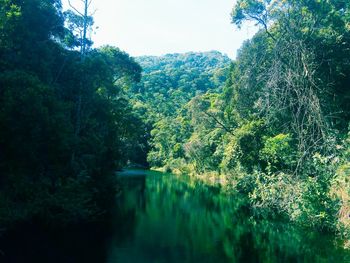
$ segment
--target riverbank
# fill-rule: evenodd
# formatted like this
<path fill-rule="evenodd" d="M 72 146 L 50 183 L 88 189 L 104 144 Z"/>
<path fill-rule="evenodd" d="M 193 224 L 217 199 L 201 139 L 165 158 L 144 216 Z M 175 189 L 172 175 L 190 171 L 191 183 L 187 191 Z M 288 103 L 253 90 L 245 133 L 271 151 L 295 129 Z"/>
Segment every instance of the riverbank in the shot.
<path fill-rule="evenodd" d="M 322 173 L 328 175 L 325 180 L 321 180 L 316 177 L 312 178 L 297 178 L 292 174 L 288 174 L 281 172 L 272 173 L 254 172 L 250 174 L 240 170 L 223 173 L 213 171 L 207 172 L 201 174 L 194 172 L 193 167 L 188 166 L 184 167 L 175 167 L 171 169 L 168 167 L 155 169 L 161 171 L 171 170 L 175 174 L 180 175 L 186 173 L 192 178 L 210 186 L 220 187 L 225 192 L 234 194 L 237 193 L 243 194 L 247 199 L 250 207 L 256 216 L 277 217 L 281 216 L 286 218 L 291 222 L 305 227 L 309 227 L 331 233 L 342 239 L 344 248 L 350 248 L 350 194 L 349 196 L 350 183 L 348 177 L 350 173 L 350 164 L 345 162 L 335 168 L 328 166 L 324 162 Z"/>
<path fill-rule="evenodd" d="M 255 217 L 246 204 L 246 198 L 240 194 L 231 194 L 222 187 L 218 187 L 217 182 L 208 180 L 206 184 L 198 179 L 180 174 L 141 171 L 137 178 L 133 170 L 130 176 L 125 172 L 122 182 L 123 191 L 119 202 L 123 220 L 127 225 L 122 228 L 130 230 L 132 236 L 126 235 L 124 230 L 119 235 L 118 242 L 114 242 L 111 254 L 116 261 L 109 262 L 124 262 L 128 260 L 132 262 L 153 262 L 157 261 L 176 262 L 264 262 L 282 263 L 307 262 L 345 262 L 349 259 L 348 252 L 338 246 L 338 240 L 332 234 L 323 232 L 289 223 L 283 218 L 273 218 Z"/>

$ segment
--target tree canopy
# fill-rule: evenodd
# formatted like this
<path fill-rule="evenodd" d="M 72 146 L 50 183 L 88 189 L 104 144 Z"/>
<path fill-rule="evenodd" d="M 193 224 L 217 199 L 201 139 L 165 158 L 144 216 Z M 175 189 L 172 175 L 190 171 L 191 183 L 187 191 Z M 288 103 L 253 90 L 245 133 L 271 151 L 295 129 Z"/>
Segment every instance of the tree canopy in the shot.
<path fill-rule="evenodd" d="M 109 203 L 113 202 L 113 195 L 115 191 L 114 172 L 126 164 L 130 158 L 128 154 L 139 136 L 141 120 L 135 115 L 126 96 L 122 92 L 125 86 L 138 82 L 141 76 L 141 68 L 129 55 L 114 47 L 90 48 L 86 50 L 82 59 L 82 49 L 76 50 L 66 43 L 67 37 L 75 35 L 82 22 L 71 13 L 62 13 L 61 2 L 54 0 L 36 0 L 32 1 L 12 0 L 1 0 L 0 5 L 0 159 L 0 222 L 9 221 L 13 223 L 17 221 L 39 218 L 48 222 L 53 218 L 58 222 L 66 223 L 93 218 L 104 212 Z M 89 17 L 89 27 L 93 23 Z M 78 39 L 78 47 L 83 41 Z"/>

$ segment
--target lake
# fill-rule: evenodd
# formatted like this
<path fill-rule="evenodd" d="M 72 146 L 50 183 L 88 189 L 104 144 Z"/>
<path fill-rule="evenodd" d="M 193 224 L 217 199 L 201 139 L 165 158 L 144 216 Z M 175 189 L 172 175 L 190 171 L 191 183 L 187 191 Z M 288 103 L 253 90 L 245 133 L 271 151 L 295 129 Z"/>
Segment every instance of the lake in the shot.
<path fill-rule="evenodd" d="M 209 187 L 187 177 L 148 171 L 130 170 L 118 175 L 120 188 L 116 197 L 116 203 L 111 222 L 106 224 L 83 225 L 65 230 L 45 232 L 34 226 L 24 226 L 8 235 L 0 246 L 5 255 L 0 256 L 0 262 L 86 262 L 129 263 L 196 262 L 258 262 L 265 263 L 284 262 L 350 262 L 350 253 L 342 248 L 332 235 L 299 227 L 280 220 L 269 220 L 253 217 L 243 198 L 236 195 L 228 195 L 216 187 Z"/>

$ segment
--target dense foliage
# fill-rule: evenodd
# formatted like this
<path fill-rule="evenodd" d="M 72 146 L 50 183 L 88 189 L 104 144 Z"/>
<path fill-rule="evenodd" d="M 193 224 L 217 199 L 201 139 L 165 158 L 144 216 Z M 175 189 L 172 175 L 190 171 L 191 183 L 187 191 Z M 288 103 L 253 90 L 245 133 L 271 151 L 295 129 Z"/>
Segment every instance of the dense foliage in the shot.
<path fill-rule="evenodd" d="M 188 111 L 183 106 L 189 102 L 195 96 L 209 92 L 215 92 L 220 93 L 223 89 L 230 64 L 230 60 L 227 56 L 215 51 L 210 52 L 177 54 L 170 54 L 159 57 L 139 57 L 136 59 L 143 68 L 143 76 L 141 82 L 128 91 L 133 103 L 134 109 L 144 121 L 147 124 L 148 144 L 152 148 L 147 150 L 148 154 L 148 160 L 152 166 L 163 166 L 175 159 L 183 154 L 181 143 L 189 137 L 192 131 L 190 126 L 188 126 L 189 120 L 184 113 Z"/>
<path fill-rule="evenodd" d="M 129 150 L 137 139 L 142 128 L 141 121 L 133 114 L 132 109 L 122 91 L 126 87 L 139 80 L 141 75 L 141 67 L 124 52 L 109 46 L 97 49 L 91 49 L 91 41 L 74 40 L 75 34 L 63 26 L 67 15 L 62 13 L 60 0 L 0 0 L 0 7 L 0 224 L 14 223 L 18 221 L 36 219 L 54 224 L 75 222 L 97 218 L 113 200 L 115 189 L 113 172 L 127 162 Z M 76 16 L 75 23 L 75 28 L 81 27 L 83 17 Z M 131 123 L 135 128 L 130 129 Z"/>
<path fill-rule="evenodd" d="M 157 57 L 140 57 L 135 60 L 115 47 L 107 46 L 94 49 L 88 36 L 94 20 L 87 12 L 61 11 L 61 0 L 0 0 L 0 224 L 35 219 L 47 222 L 71 223 L 99 217 L 113 200 L 115 187 L 113 172 L 123 166 L 137 164 L 197 175 L 209 174 L 246 196 L 257 214 L 282 215 L 301 223 L 329 230 L 339 230 L 350 237 L 350 190 L 350 134 L 350 2 L 342 0 L 285 0 L 281 1 L 259 0 L 237 0 L 232 12 L 232 22 L 239 27 L 249 20 L 261 28 L 254 37 L 243 44 L 235 61 L 217 52 L 174 54 Z"/>
<path fill-rule="evenodd" d="M 348 179 L 349 174 L 348 133 L 350 118 L 350 62 L 350 7 L 348 1 L 289 1 L 239 0 L 232 11 L 232 22 L 239 26 L 248 21 L 252 21 L 262 29 L 251 39 L 245 42 L 231 66 L 228 79 L 223 89 L 208 89 L 202 93 L 186 92 L 191 99 L 186 103 L 174 97 L 167 98 L 169 105 L 177 103 L 184 105 L 174 114 L 170 114 L 158 121 L 153 131 L 152 150 L 149 155 L 151 165 L 196 174 L 215 174 L 218 179 L 224 174 L 235 190 L 246 194 L 255 210 L 262 213 L 286 215 L 292 220 L 326 229 L 341 229 L 340 225 L 349 225 L 349 190 Z"/>
<path fill-rule="evenodd" d="M 228 72 L 228 67 L 230 59 L 218 52 L 212 51 L 213 52 L 200 53 L 170 54 L 160 57 L 138 57 L 137 62 L 143 67 L 143 78 L 141 84 L 137 85 L 134 94 L 143 102 L 148 104 L 159 113 L 165 116 L 172 115 L 183 105 L 198 93 L 204 93 L 208 91 L 221 91 Z"/>

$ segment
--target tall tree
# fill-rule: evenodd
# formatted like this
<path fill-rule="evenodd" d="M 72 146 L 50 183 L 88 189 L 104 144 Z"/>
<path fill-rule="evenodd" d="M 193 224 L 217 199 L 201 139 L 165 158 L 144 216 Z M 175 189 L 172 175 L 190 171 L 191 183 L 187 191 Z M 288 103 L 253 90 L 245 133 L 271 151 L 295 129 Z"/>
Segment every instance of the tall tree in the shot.
<path fill-rule="evenodd" d="M 93 25 L 93 19 L 89 11 L 92 0 L 80 0 L 75 2 L 81 5 L 80 7 L 76 6 L 71 0 L 67 0 L 71 9 L 65 13 L 66 18 L 68 23 L 68 27 L 75 35 L 76 41 L 74 42 L 80 50 L 81 61 L 83 70 L 88 48 L 92 46 L 92 41 L 88 38 L 87 34 Z M 80 78 L 80 83 L 78 87 L 76 102 L 75 125 L 75 132 L 76 140 L 79 141 L 79 135 L 81 131 L 82 121 L 82 112 L 83 96 L 86 83 L 85 76 L 86 72 L 82 71 L 82 74 Z M 72 162 L 74 162 L 76 153 L 75 150 L 72 155 Z"/>

